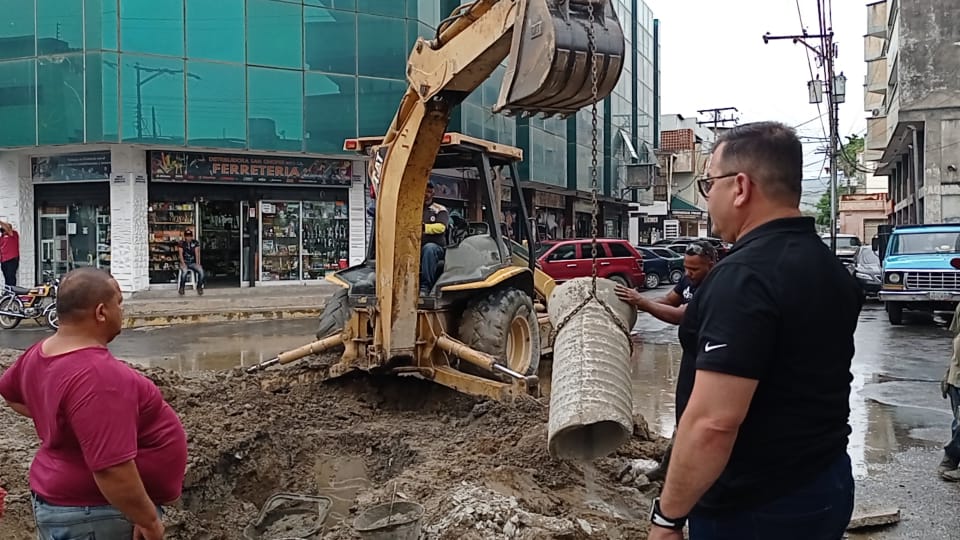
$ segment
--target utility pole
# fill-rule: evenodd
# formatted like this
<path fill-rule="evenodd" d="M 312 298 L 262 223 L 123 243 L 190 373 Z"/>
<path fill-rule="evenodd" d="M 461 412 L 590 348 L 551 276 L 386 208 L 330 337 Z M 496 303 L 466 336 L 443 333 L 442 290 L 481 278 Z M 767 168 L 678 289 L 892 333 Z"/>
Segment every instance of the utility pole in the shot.
<path fill-rule="evenodd" d="M 735 124 L 739 121 L 739 116 L 732 113 L 740 113 L 736 107 L 721 107 L 719 108 L 704 109 L 696 111 L 701 115 L 712 115 L 712 119 L 709 120 L 697 121 L 697 125 L 701 125 L 712 124 L 711 130 L 714 135 L 714 142 L 717 137 L 717 129 L 720 124 L 726 124 L 732 122 Z M 707 236 L 712 235 L 712 220 L 708 211 L 707 216 Z M 728 111 L 733 111 L 729 117 L 722 117 L 722 113 Z"/>
<path fill-rule="evenodd" d="M 818 77 L 807 84 L 811 103 L 821 103 L 822 95 L 826 91 L 828 104 L 829 142 L 827 148 L 829 155 L 831 213 L 830 218 L 830 249 L 836 254 L 837 216 L 837 193 L 838 123 L 839 104 L 845 100 L 845 85 L 846 79 L 843 74 L 835 75 L 835 59 L 838 51 L 833 40 L 834 34 L 831 27 L 825 28 L 821 16 L 821 34 L 809 34 L 805 31 L 800 35 L 773 36 L 768 31 L 763 37 L 764 44 L 774 40 L 790 39 L 795 44 L 801 44 L 814 53 L 825 69 L 826 81 L 820 81 Z M 806 40 L 820 39 L 820 47 L 811 46 Z"/>

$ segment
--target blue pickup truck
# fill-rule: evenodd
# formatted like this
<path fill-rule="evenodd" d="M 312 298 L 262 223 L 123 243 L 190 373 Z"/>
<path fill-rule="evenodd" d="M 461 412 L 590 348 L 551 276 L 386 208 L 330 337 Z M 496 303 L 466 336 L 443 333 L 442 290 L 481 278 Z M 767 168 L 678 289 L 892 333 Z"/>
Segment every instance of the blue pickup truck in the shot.
<path fill-rule="evenodd" d="M 884 302 L 889 321 L 894 325 L 903 324 L 903 310 L 934 311 L 953 311 L 960 300 L 960 224 L 940 224 L 936 225 L 901 225 L 893 229 L 886 243 L 886 249 L 881 252 L 882 260 L 883 282 L 879 297 Z"/>

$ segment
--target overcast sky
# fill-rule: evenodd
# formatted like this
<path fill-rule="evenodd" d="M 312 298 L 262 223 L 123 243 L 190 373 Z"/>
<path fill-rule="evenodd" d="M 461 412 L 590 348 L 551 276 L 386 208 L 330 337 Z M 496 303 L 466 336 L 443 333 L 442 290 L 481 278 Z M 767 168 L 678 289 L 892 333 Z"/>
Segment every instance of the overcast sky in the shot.
<path fill-rule="evenodd" d="M 739 109 L 741 123 L 760 120 L 778 120 L 796 126 L 801 135 L 817 137 L 823 134 L 820 121 L 807 122 L 818 116 L 817 106 L 809 103 L 806 83 L 810 78 L 805 47 L 788 40 L 763 42 L 762 34 L 785 35 L 800 34 L 802 29 L 797 8 L 798 1 L 804 24 L 812 35 L 818 33 L 816 0 L 645 0 L 660 22 L 661 66 L 661 112 L 665 114 L 679 113 L 685 116 L 696 116 L 698 109 L 733 106 Z M 848 76 L 846 102 L 841 104 L 838 124 L 841 137 L 865 132 L 865 114 L 863 110 L 863 84 L 866 68 L 863 58 L 863 36 L 866 25 L 866 2 L 859 0 L 837 0 L 832 4 L 833 27 L 839 50 L 835 68 Z M 805 145 L 806 177 L 817 177 L 824 155 L 814 153 L 817 143 Z M 811 53 L 811 60 L 815 75 L 819 70 Z M 828 128 L 825 113 L 822 125 Z M 825 101 L 820 109 L 826 113 Z"/>

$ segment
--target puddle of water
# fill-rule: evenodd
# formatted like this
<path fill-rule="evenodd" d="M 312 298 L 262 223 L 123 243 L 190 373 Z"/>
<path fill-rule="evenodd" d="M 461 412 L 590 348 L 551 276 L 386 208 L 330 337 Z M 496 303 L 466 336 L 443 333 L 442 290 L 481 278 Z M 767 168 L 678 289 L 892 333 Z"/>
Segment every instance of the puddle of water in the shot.
<path fill-rule="evenodd" d="M 315 320 L 291 320 L 285 321 L 243 322 L 222 324 L 161 328 L 147 332 L 124 331 L 110 347 L 116 357 L 150 367 L 159 367 L 184 372 L 207 370 L 221 370 L 249 366 L 270 359 L 283 352 L 308 343 L 314 339 Z"/>
<path fill-rule="evenodd" d="M 324 526 L 329 527 L 343 521 L 349 514 L 349 510 L 353 504 L 359 492 L 372 486 L 368 478 L 364 462 L 360 457 L 341 457 L 322 455 L 316 458 L 314 469 L 314 476 L 317 488 L 318 494 L 329 497 L 332 501 L 332 505 Z"/>

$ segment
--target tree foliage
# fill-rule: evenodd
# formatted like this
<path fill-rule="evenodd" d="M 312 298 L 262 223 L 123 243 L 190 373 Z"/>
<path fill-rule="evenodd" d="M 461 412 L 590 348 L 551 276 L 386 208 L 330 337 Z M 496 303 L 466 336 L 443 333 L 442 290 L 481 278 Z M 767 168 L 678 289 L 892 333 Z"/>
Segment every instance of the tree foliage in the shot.
<path fill-rule="evenodd" d="M 852 179 L 861 177 L 858 159 L 859 155 L 864 149 L 864 138 L 857 135 L 847 135 L 847 139 L 837 160 L 838 172 L 843 174 L 845 178 Z M 828 189 L 818 201 L 816 207 L 816 219 L 817 225 L 829 228 L 830 224 L 830 194 Z M 841 195 L 853 192 L 853 188 L 848 188 L 838 182 L 837 192 L 838 202 Z"/>

